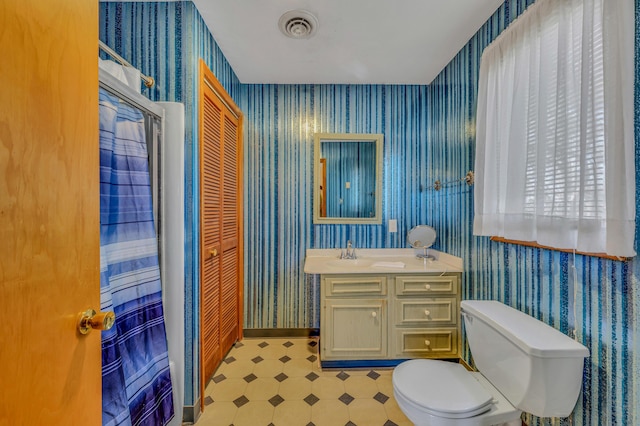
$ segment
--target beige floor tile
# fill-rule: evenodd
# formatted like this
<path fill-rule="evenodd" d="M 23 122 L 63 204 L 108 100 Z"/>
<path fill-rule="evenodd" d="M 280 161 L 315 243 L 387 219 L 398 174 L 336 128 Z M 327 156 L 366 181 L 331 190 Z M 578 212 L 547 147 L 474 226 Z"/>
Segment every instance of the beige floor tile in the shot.
<path fill-rule="evenodd" d="M 268 401 L 250 401 L 238 409 L 233 421 L 233 426 L 266 426 L 273 421 L 273 407 Z"/>
<path fill-rule="evenodd" d="M 243 344 L 243 346 L 237 348 L 233 348 L 230 352 L 228 356 L 230 355 L 238 359 L 251 359 L 258 355 L 260 349 L 257 345 L 253 344 Z"/>
<path fill-rule="evenodd" d="M 391 376 L 381 376 L 375 381 L 379 392 L 380 392 L 388 396 L 392 396 L 393 394 L 393 388 Z"/>
<path fill-rule="evenodd" d="M 320 377 L 312 382 L 312 393 L 321 399 L 338 399 L 341 395 L 345 393 L 345 387 L 343 381 L 335 377 Z"/>
<path fill-rule="evenodd" d="M 221 381 L 218 384 L 211 382 L 205 392 L 205 396 L 211 396 L 215 402 L 222 401 L 232 401 L 244 394 L 247 386 L 247 382 L 239 378 L 232 378 Z"/>
<path fill-rule="evenodd" d="M 305 402 L 301 400 L 297 401 L 284 401 L 275 408 L 273 415 L 273 422 L 275 426 L 306 426 L 311 420 L 311 407 Z"/>
<path fill-rule="evenodd" d="M 372 399 L 354 399 L 348 406 L 350 420 L 358 426 L 382 426 L 387 420 L 387 414 L 384 406 L 377 401 Z"/>
<path fill-rule="evenodd" d="M 373 398 L 378 392 L 378 388 L 375 381 L 367 376 L 352 376 L 344 382 L 345 391 L 352 396 L 358 398 Z"/>
<path fill-rule="evenodd" d="M 305 376 L 310 373 L 314 363 L 313 363 L 303 358 L 301 359 L 293 359 L 284 364 L 282 371 L 290 377 L 301 377 Z"/>
<path fill-rule="evenodd" d="M 398 406 L 394 398 L 392 397 L 383 405 L 387 414 L 388 419 L 395 423 L 399 426 L 413 426 L 413 424 L 404 414 Z"/>
<path fill-rule="evenodd" d="M 198 420 L 197 425 L 200 426 L 227 426 L 232 424 L 237 411 L 237 406 L 232 402 L 223 401 L 219 402 L 215 402 L 205 407 L 204 411 Z"/>
<path fill-rule="evenodd" d="M 249 346 L 258 347 L 261 343 L 266 341 L 269 343 L 272 339 L 253 337 L 249 338 L 245 338 L 239 343 L 241 343 L 245 346 Z"/>
<path fill-rule="evenodd" d="M 342 370 L 351 376 L 365 376 L 371 372 L 373 370 L 369 369 L 350 369 L 346 370 Z M 336 370 L 336 374 L 340 373 L 339 369 L 337 372 Z"/>
<path fill-rule="evenodd" d="M 283 372 L 284 364 L 277 359 L 266 359 L 256 364 L 253 368 L 253 373 L 258 377 L 274 377 L 282 372 Z"/>
<path fill-rule="evenodd" d="M 394 370 L 392 369 L 375 369 L 374 371 L 379 374 L 379 378 L 386 378 L 390 381 Z"/>
<path fill-rule="evenodd" d="M 317 372 L 322 372 L 323 370 L 321 366 L 319 358 L 315 361 L 311 362 L 312 367 L 312 371 Z"/>
<path fill-rule="evenodd" d="M 300 339 L 298 340 L 291 340 L 291 342 L 295 344 L 287 349 L 287 355 L 291 357 L 300 358 L 306 358 L 312 355 L 317 355 L 316 349 L 308 344 L 309 340 L 307 339 Z"/>
<path fill-rule="evenodd" d="M 281 344 L 287 341 L 285 340 L 275 342 L 270 342 L 269 346 L 264 347 L 260 350 L 259 355 L 265 359 L 279 359 L 287 354 L 287 348 Z"/>
<path fill-rule="evenodd" d="M 214 377 L 220 374 L 224 374 L 228 378 L 241 378 L 251 373 L 255 365 L 252 361 L 245 359 L 237 359 L 237 360 L 228 364 L 223 362 L 215 373 Z"/>
<path fill-rule="evenodd" d="M 278 392 L 279 395 L 286 400 L 299 400 L 303 399 L 311 393 L 312 393 L 312 382 L 303 377 L 292 377 L 294 378 L 289 378 L 284 381 L 279 385 Z"/>
<path fill-rule="evenodd" d="M 278 393 L 279 383 L 275 379 L 271 378 L 258 378 L 248 383 L 245 391 L 245 395 L 250 401 L 259 400 L 267 400 L 271 398 Z"/>
<path fill-rule="evenodd" d="M 349 413 L 348 408 L 345 404 L 338 400 L 333 400 L 325 399 L 317 402 L 311 408 L 311 420 L 315 426 L 344 426 L 349 420 Z"/>

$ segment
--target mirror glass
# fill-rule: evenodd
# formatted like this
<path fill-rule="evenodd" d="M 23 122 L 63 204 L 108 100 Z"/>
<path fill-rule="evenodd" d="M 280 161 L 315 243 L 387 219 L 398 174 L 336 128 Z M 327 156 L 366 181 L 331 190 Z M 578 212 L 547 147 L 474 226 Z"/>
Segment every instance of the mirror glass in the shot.
<path fill-rule="evenodd" d="M 314 223 L 346 223 L 381 224 L 381 196 L 382 154 L 383 134 L 337 134 L 317 133 L 314 139 L 315 154 L 314 205 Z"/>

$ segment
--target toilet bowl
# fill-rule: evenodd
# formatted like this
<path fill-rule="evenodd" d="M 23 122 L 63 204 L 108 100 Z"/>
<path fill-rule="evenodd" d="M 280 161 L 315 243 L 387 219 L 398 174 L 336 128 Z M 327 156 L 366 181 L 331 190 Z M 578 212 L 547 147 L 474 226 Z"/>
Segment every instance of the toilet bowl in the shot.
<path fill-rule="evenodd" d="M 461 305 L 468 341 L 478 372 L 469 372 L 461 365 L 453 362 L 419 359 L 403 362 L 395 368 L 392 378 L 395 397 L 399 407 L 414 424 L 420 426 L 487 425 L 521 425 L 520 416 L 524 410 L 540 417 L 566 417 L 572 412 L 582 384 L 582 370 L 584 358 L 590 354 L 584 346 L 549 326 L 521 312 L 495 301 L 463 301 Z"/>
<path fill-rule="evenodd" d="M 393 377 L 394 396 L 400 408 L 413 423 L 418 426 L 489 425 L 508 424 L 513 421 L 515 425 L 520 425 L 521 411 L 512 406 L 506 398 L 479 373 L 469 372 L 461 365 L 453 362 L 421 359 L 408 361 L 401 364 L 394 370 Z"/>

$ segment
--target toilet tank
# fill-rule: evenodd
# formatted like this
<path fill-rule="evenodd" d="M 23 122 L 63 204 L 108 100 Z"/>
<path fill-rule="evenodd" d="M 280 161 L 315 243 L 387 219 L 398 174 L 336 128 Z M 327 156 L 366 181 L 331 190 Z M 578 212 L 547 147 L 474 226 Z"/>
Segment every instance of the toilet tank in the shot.
<path fill-rule="evenodd" d="M 461 309 L 468 341 L 476 368 L 517 408 L 540 417 L 566 417 L 570 415 L 576 403 L 582 384 L 584 358 L 589 356 L 588 349 L 559 331 L 524 313 L 496 301 L 461 301 Z"/>

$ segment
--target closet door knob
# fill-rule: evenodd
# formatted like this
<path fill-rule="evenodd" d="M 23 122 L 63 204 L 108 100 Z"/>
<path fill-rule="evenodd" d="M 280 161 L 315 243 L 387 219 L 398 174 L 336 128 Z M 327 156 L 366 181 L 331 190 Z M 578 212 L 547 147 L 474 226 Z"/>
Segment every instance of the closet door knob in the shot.
<path fill-rule="evenodd" d="M 425 340 L 425 346 L 428 346 L 426 347 L 430 346 L 430 342 L 431 344 L 430 340 Z"/>
<path fill-rule="evenodd" d="M 78 330 L 81 334 L 85 335 L 89 333 L 94 329 L 99 330 L 109 330 L 115 324 L 115 314 L 111 311 L 95 313 L 97 312 L 93 309 L 89 309 L 79 314 L 78 326 Z"/>
<path fill-rule="evenodd" d="M 430 311 L 429 310 L 425 310 L 424 312 L 425 316 L 429 316 L 430 315 Z"/>
<path fill-rule="evenodd" d="M 375 311 L 371 313 L 371 316 L 374 318 L 378 317 L 377 316 L 377 314 Z"/>
<path fill-rule="evenodd" d="M 428 284 L 426 284 L 425 287 L 426 290 L 430 290 L 431 288 L 432 287 Z"/>

